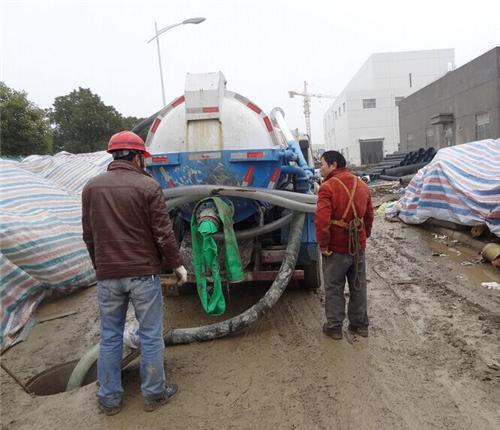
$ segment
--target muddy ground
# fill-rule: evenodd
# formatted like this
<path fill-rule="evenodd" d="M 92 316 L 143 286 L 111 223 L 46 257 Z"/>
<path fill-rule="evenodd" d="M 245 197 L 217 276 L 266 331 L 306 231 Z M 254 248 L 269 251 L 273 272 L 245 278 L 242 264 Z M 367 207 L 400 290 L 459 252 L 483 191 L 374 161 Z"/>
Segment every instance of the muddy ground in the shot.
<path fill-rule="evenodd" d="M 499 271 L 486 264 L 477 263 L 477 252 L 418 228 L 384 221 L 379 215 L 367 249 L 371 330 L 368 340 L 347 334 L 342 341 L 335 341 L 322 335 L 323 314 L 321 293 L 293 290 L 287 291 L 272 312 L 245 332 L 232 337 L 206 343 L 171 347 L 166 351 L 166 365 L 169 381 L 179 384 L 180 392 L 169 404 L 152 413 L 142 412 L 137 362 L 124 372 L 124 409 L 117 416 L 107 417 L 97 411 L 95 382 L 73 392 L 41 397 L 30 397 L 2 368 L 1 381 L 1 428 L 16 429 L 158 428 L 208 429 L 500 429 L 500 292 L 481 288 L 481 281 L 500 280 Z M 75 359 L 99 339 L 94 287 L 41 307 L 38 313 L 39 320 L 71 310 L 77 314 L 39 324 L 34 328 L 28 340 L 13 347 L 2 356 L 2 364 L 23 383 L 50 366 Z M 192 326 L 207 321 L 193 294 L 167 298 L 166 324 L 170 326 Z M 242 287 L 230 293 L 229 314 L 235 314 L 254 303 L 266 291 L 262 288 Z"/>

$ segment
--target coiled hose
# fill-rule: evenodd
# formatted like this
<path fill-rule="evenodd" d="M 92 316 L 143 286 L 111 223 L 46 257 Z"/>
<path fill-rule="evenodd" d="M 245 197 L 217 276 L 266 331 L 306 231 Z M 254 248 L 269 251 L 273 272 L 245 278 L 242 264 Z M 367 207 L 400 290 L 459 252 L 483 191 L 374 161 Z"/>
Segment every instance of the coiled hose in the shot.
<path fill-rule="evenodd" d="M 189 328 L 172 328 L 166 333 L 164 340 L 166 345 L 182 344 L 219 338 L 247 327 L 260 318 L 276 304 L 286 288 L 294 272 L 300 247 L 305 216 L 305 212 L 314 212 L 316 196 L 276 190 L 252 189 L 233 187 L 204 186 L 183 187 L 179 189 L 164 190 L 166 198 L 173 197 L 172 201 L 167 200 L 167 205 L 176 206 L 197 200 L 208 195 L 224 195 L 230 197 L 242 197 L 269 202 L 279 206 L 294 210 L 295 212 L 269 224 L 245 231 L 239 238 L 261 234 L 266 229 L 277 229 L 291 220 L 290 231 L 285 256 L 274 282 L 264 296 L 254 305 L 239 315 L 224 321 L 204 326 Z M 94 345 L 81 359 L 73 371 L 69 379 L 66 391 L 80 387 L 89 369 L 97 359 L 99 345 Z M 131 354 L 136 356 L 137 352 Z"/>

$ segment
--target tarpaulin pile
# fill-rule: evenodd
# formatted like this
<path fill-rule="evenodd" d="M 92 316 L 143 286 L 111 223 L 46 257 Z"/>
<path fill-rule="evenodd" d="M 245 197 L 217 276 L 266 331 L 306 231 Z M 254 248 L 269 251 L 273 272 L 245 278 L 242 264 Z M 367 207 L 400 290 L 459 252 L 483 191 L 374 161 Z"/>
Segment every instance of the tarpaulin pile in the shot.
<path fill-rule="evenodd" d="M 400 219 L 409 224 L 420 224 L 431 218 L 453 222 L 459 224 L 470 226 L 481 224 L 486 224 L 491 232 L 500 237 L 500 139 L 488 139 L 440 149 L 431 163 L 419 170 L 408 186 L 404 195 L 399 201 L 387 206 L 385 210 L 386 216 L 398 215 Z"/>
<path fill-rule="evenodd" d="M 73 155 L 62 151 L 54 156 L 30 156 L 21 161 L 0 159 L 0 238 L 1 242 L 0 265 L 1 275 L 0 298 L 0 347 L 2 352 L 12 344 L 20 331 L 30 319 L 34 311 L 43 298 L 55 294 L 66 294 L 95 282 L 95 273 L 82 238 L 81 213 L 81 192 L 86 182 L 92 177 L 104 171 L 112 157 L 105 152 Z"/>

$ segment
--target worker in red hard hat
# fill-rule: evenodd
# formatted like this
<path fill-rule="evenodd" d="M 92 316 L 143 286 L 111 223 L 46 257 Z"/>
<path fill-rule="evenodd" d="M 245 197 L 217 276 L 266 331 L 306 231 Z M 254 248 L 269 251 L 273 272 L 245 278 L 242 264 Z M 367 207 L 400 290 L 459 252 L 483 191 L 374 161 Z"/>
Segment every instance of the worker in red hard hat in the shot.
<path fill-rule="evenodd" d="M 132 302 L 139 325 L 138 335 L 140 340 L 141 358 L 140 364 L 141 390 L 144 398 L 146 411 L 152 411 L 169 400 L 177 391 L 176 384 L 166 384 L 164 364 L 163 315 L 163 301 L 159 275 L 163 268 L 175 270 L 180 285 L 187 280 L 187 272 L 183 265 L 160 186 L 144 169 L 144 157 L 151 157 L 141 138 L 133 132 L 124 131 L 111 136 L 107 151 L 113 155 L 113 161 L 109 164 L 107 172 L 91 179 L 86 185 L 82 193 L 82 213 L 83 237 L 96 272 L 97 281 L 97 295 L 100 313 L 101 338 L 98 365 L 98 402 L 100 410 L 109 416 L 118 413 L 121 409 L 123 390 L 121 382 L 121 370 L 124 326 L 129 300 Z"/>
<path fill-rule="evenodd" d="M 133 150 L 143 154 L 147 158 L 151 157 L 151 154 L 146 150 L 144 142 L 141 137 L 134 133 L 130 131 L 123 131 L 113 135 L 110 140 L 108 144 L 107 152 L 112 153 L 118 150 Z"/>

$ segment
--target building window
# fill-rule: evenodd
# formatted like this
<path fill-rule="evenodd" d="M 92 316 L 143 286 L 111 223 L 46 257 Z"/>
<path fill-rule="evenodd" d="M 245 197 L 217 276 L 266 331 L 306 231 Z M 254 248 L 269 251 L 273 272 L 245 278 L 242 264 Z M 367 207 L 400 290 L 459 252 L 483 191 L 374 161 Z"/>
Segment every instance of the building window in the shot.
<path fill-rule="evenodd" d="M 363 108 L 365 109 L 372 108 L 376 108 L 376 99 L 374 98 L 370 98 L 372 99 L 363 99 Z"/>
<path fill-rule="evenodd" d="M 490 134 L 489 126 L 490 122 L 489 113 L 484 113 L 476 115 L 476 139 L 479 140 L 486 139 L 491 137 Z"/>
<path fill-rule="evenodd" d="M 414 146 L 414 136 L 412 133 L 408 133 L 406 137 L 407 147 L 406 149 L 411 151 L 415 149 Z"/>
<path fill-rule="evenodd" d="M 347 103 L 343 102 L 342 107 L 344 114 L 346 110 L 346 104 Z"/>
<path fill-rule="evenodd" d="M 399 96 L 396 96 L 395 99 L 395 106 L 399 106 L 400 102 L 406 97 Z"/>
<path fill-rule="evenodd" d="M 443 128 L 444 136 L 444 140 L 445 146 L 451 146 L 454 144 L 453 131 L 453 125 L 451 124 L 445 124 Z"/>
<path fill-rule="evenodd" d="M 430 127 L 426 129 L 426 148 L 433 147 L 435 144 L 435 140 L 434 127 Z"/>

